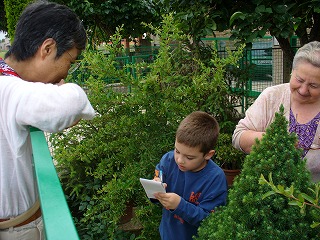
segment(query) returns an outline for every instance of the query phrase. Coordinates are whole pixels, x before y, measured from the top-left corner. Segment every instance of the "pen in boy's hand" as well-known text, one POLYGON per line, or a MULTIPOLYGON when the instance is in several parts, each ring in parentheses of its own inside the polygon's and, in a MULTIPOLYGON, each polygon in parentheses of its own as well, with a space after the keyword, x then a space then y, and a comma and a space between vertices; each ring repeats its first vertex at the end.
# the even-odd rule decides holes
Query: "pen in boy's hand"
POLYGON ((155 172, 154 179, 152 180, 159 181, 160 180, 161 182, 160 175, 159 177, 160 171, 156 169, 155 168, 155 172))
POLYGON ((160 174, 159 175, 161 183, 162 181, 163 183, 163 177, 162 170, 160 170, 160 174))

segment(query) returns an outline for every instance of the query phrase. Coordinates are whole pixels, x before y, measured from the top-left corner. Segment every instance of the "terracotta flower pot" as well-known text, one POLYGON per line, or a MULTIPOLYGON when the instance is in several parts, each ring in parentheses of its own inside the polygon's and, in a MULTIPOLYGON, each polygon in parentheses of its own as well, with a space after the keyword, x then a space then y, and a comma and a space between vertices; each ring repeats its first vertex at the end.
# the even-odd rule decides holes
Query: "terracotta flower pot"
POLYGON ((234 179, 236 176, 240 174, 241 170, 239 169, 233 169, 235 170, 231 169, 232 170, 228 169, 223 169, 224 172, 227 180, 228 186, 229 188, 233 185, 234 179))
POLYGON ((120 220, 120 224, 123 224, 128 222, 132 219, 133 215, 133 211, 134 203, 132 202, 128 202, 126 206, 125 213, 121 218, 120 220))

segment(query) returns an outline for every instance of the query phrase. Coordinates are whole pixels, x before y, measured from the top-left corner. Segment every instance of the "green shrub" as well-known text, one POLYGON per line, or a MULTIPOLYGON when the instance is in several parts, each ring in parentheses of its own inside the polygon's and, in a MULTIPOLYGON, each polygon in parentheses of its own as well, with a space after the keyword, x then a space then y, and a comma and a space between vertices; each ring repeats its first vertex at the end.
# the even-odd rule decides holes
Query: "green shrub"
POLYGON ((225 169, 233 170, 238 169, 242 169, 242 168, 246 154, 232 146, 232 134, 230 133, 220 133, 218 139, 217 145, 215 151, 216 149, 216 155, 215 153, 214 161, 221 167, 225 169))
POLYGON ((268 174, 272 171, 273 181, 282 185, 287 186, 294 185, 296 189, 299 189, 308 193, 311 185, 310 178, 310 173, 306 170, 305 161, 301 160, 301 152, 294 147, 297 140, 295 134, 289 134, 287 130, 287 122, 283 114, 283 106, 278 114, 276 113, 275 121, 270 125, 261 141, 258 140, 251 153, 247 156, 241 173, 230 190, 227 206, 222 207, 212 214, 204 221, 199 229, 199 237, 196 239, 257 239, 261 240, 268 239, 317 239, 317 232, 310 228, 312 222, 312 218, 310 212, 305 215, 301 215, 298 208, 294 208, 288 205, 289 200, 279 195, 273 195, 265 199, 264 196, 269 190, 269 186, 259 184, 259 179, 262 174, 268 174))
POLYGON ((140 185, 139 177, 152 178, 155 166, 163 154, 174 148, 175 132, 179 123, 184 117, 193 111, 200 110, 207 111, 223 121, 229 121, 225 110, 234 108, 228 104, 229 89, 224 77, 228 65, 236 65, 241 53, 241 48, 224 59, 220 59, 214 51, 209 65, 202 63, 199 59, 195 59, 184 43, 188 38, 177 29, 178 24, 174 23, 172 16, 165 16, 162 27, 153 29, 161 37, 161 44, 157 57, 153 63, 148 65, 149 73, 132 78, 130 71, 147 66, 142 64, 119 66, 118 60, 123 50, 118 48, 122 38, 118 33, 111 39, 112 45, 107 45, 104 52, 85 52, 81 65, 80 74, 74 74, 71 80, 83 84, 87 90, 88 96, 97 113, 97 117, 92 121, 83 121, 74 127, 62 133, 51 136, 54 148, 54 157, 57 162, 57 168, 81 237, 81 239, 125 239, 129 237, 120 230, 119 221, 124 212, 126 204, 133 201, 137 207, 136 216, 143 226, 142 232, 136 237, 140 239, 159 239, 158 228, 161 216, 160 206, 151 204, 140 185), (116 90, 114 86, 106 84, 106 79, 116 79, 120 84, 117 88, 121 87, 125 89, 125 93, 116 90))
POLYGON ((11 42, 13 42, 16 25, 21 14, 25 7, 33 1, 30 0, 4 0, 3 3, 7 21, 8 33, 11 42))

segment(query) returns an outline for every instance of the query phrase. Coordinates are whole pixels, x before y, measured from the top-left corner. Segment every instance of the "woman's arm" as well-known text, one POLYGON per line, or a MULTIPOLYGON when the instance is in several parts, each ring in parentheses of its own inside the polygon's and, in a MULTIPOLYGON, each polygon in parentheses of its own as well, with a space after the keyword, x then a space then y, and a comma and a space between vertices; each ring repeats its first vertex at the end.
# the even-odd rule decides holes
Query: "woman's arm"
POLYGON ((239 145, 240 145, 242 151, 248 154, 251 152, 252 147, 255 143, 256 139, 260 140, 265 132, 261 132, 249 130, 244 130, 246 131, 243 131, 240 137, 239 145))
POLYGON ((255 101, 247 110, 244 118, 240 120, 234 131, 232 141, 233 146, 238 149, 246 153, 250 153, 252 147, 255 143, 256 138, 260 140, 265 132, 266 128, 271 124, 274 118, 276 112, 278 112, 281 104, 284 104, 286 118, 290 117, 289 116, 290 108, 290 89, 288 84, 284 84, 271 87, 264 90, 255 101))

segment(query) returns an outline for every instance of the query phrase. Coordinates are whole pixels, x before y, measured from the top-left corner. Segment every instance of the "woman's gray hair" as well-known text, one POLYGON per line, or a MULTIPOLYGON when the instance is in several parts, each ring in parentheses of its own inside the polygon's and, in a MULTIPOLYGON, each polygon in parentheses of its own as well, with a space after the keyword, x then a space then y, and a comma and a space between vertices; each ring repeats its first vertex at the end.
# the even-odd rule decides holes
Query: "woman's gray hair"
POLYGON ((311 64, 316 67, 319 67, 320 69, 320 42, 316 41, 314 41, 306 44, 300 48, 299 49, 295 55, 294 59, 293 60, 292 68, 294 69, 302 62, 306 62, 311 64))

